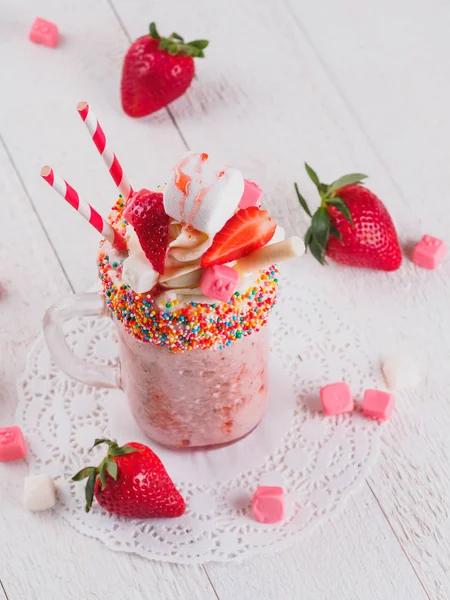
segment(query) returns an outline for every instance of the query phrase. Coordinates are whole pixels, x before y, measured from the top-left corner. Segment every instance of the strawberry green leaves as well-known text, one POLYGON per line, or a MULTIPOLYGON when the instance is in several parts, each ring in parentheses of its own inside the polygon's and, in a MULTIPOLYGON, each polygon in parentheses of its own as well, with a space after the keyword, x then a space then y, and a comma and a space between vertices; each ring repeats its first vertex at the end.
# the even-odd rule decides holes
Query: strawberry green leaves
POLYGON ((294 184, 294 185, 298 199, 301 205, 307 214, 312 218, 312 214, 305 199, 304 198, 300 193, 297 183, 294 184))
POLYGON ((319 188, 320 184, 320 181, 317 175, 313 169, 306 163, 305 164, 305 168, 308 175, 315 185, 319 188))
POLYGON ((350 224, 353 224, 352 218, 350 212, 348 208, 341 198, 337 197, 334 197, 334 198, 327 200, 327 204, 333 206, 343 214, 345 218, 349 221, 350 224))
POLYGON ((297 183, 294 184, 297 197, 302 207, 311 219, 311 225, 307 231, 304 238, 306 247, 317 260, 322 264, 326 264, 325 255, 330 234, 335 237, 343 244, 341 233, 331 222, 329 210, 331 206, 342 213, 349 223, 353 226, 353 222, 351 214, 346 204, 336 193, 345 186, 356 184, 360 184, 367 176, 363 174, 357 173, 346 175, 329 184, 322 183, 314 170, 305 162, 305 169, 309 177, 317 188, 321 201, 320 206, 313 215, 307 202, 300 192, 297 183))
POLYGON ((312 217, 311 226, 311 239, 309 243, 309 247, 313 255, 321 264, 325 264, 325 250, 330 231, 330 219, 326 207, 322 206, 316 211, 312 217))
POLYGON ((89 512, 92 506, 94 496, 94 492, 97 473, 93 472, 89 475, 85 490, 85 497, 86 501, 85 512, 89 512))
POLYGON ((126 445, 119 447, 116 442, 105 438, 95 440, 91 450, 101 444, 108 444, 108 451, 107 455, 102 461, 98 467, 87 467, 81 470, 72 477, 72 481, 80 481, 87 478, 85 493, 86 502, 85 509, 87 513, 91 510, 94 495, 95 485, 98 477, 100 478, 101 488, 103 491, 107 485, 107 473, 112 479, 117 480, 118 474, 118 466, 113 458, 136 452, 140 452, 140 450, 131 446, 126 445))
POLYGON ((185 42, 183 37, 174 31, 169 37, 161 37, 154 22, 152 22, 149 27, 150 38, 160 40, 159 45, 159 49, 164 50, 173 55, 182 55, 200 58, 204 57, 204 53, 203 50, 208 46, 209 42, 208 40, 194 40, 190 42, 185 42))
POLYGON ((345 186, 360 183, 362 182, 362 180, 367 178, 367 176, 363 174, 355 173, 357 174, 352 174, 346 175, 338 179, 328 186, 328 193, 331 194, 345 186))

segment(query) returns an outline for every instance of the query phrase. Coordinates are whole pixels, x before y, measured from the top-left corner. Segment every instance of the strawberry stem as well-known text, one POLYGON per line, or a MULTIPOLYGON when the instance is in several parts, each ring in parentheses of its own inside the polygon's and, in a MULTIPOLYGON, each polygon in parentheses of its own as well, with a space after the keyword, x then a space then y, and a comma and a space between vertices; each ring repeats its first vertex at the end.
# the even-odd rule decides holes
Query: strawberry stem
POLYGON ((328 207, 333 206, 342 213, 349 223, 353 226, 353 221, 348 207, 339 195, 339 190, 346 186, 354 184, 360 184, 367 176, 363 174, 357 173, 346 175, 329 184, 322 183, 314 170, 305 162, 305 169, 309 177, 315 185, 317 189, 321 200, 319 207, 313 215, 305 199, 301 194, 296 183, 294 185, 299 202, 309 217, 311 217, 311 225, 306 232, 304 240, 306 247, 322 265, 326 264, 325 257, 326 249, 330 235, 334 236, 342 243, 341 233, 331 223, 328 207))
POLYGON ((161 37, 154 22, 153 21, 149 27, 149 35, 154 39, 159 40, 159 49, 166 50, 169 54, 189 56, 199 58, 203 58, 204 54, 203 50, 208 46, 209 42, 208 40, 194 40, 190 42, 185 42, 183 37, 174 31, 169 37, 161 37))

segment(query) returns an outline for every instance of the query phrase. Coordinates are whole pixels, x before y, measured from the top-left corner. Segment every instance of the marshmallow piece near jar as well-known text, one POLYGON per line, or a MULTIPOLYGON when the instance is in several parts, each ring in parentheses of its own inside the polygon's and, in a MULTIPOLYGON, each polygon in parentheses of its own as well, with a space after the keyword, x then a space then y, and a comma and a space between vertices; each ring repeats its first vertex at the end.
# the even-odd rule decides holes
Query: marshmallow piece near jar
POLYGON ((24 481, 23 499, 24 507, 31 511, 41 511, 50 509, 56 504, 56 491, 54 481, 50 476, 43 474, 40 475, 33 475, 26 477, 24 481))
POLYGON ((419 367, 411 357, 403 355, 393 356, 384 359, 382 365, 382 370, 384 378, 389 389, 394 390, 399 390, 414 387, 420 382, 421 378, 419 367))
POLYGON ((131 289, 137 293, 143 293, 151 290, 158 281, 159 273, 155 271, 146 257, 144 252, 140 251, 127 257, 123 263, 122 280, 131 287, 131 289))
POLYGON ((188 153, 175 167, 164 192, 164 208, 167 214, 174 219, 190 226, 210 236, 214 236, 232 215, 238 206, 244 191, 244 179, 242 173, 236 169, 219 165, 210 160, 207 154, 188 153))

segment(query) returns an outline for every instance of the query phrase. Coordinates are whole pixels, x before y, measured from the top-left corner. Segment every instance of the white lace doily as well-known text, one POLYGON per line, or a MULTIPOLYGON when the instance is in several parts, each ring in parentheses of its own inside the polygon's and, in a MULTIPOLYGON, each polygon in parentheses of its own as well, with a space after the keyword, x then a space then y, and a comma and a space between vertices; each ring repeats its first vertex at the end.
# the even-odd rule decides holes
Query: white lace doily
MULTIPOLYGON (((46 472, 55 478, 59 493, 55 516, 61 516, 80 532, 98 539, 114 550, 133 552, 148 558, 188 564, 210 561, 227 561, 282 549, 304 537, 307 532, 342 506, 347 498, 365 478, 376 454, 379 425, 362 417, 360 412, 329 418, 319 412, 318 389, 326 383, 342 380, 349 382, 356 397, 362 398, 363 390, 375 384, 375 371, 353 326, 344 320, 317 289, 306 289, 289 268, 283 267, 281 280, 280 301, 272 317, 272 372, 276 373, 277 386, 271 389, 268 411, 260 426, 251 434, 236 444, 208 451, 175 451, 166 449, 148 440, 140 432, 127 409, 126 398, 121 391, 90 388, 67 377, 54 364, 41 336, 30 352, 26 371, 19 383, 19 402, 17 420, 28 440, 30 472, 46 472), (96 437, 116 438, 120 443, 140 441, 148 444, 159 455, 187 503, 186 513, 181 518, 143 521, 118 519, 95 506, 88 515, 84 510, 84 485, 70 481, 73 474, 87 464, 98 464, 101 450, 87 452, 96 437), (287 499, 287 515, 284 521, 275 525, 263 525, 253 520, 250 507, 252 494, 259 484, 284 486, 287 499)), ((113 363, 116 359, 113 322, 105 318, 70 321, 67 331, 69 343, 78 355, 103 363, 113 363)))

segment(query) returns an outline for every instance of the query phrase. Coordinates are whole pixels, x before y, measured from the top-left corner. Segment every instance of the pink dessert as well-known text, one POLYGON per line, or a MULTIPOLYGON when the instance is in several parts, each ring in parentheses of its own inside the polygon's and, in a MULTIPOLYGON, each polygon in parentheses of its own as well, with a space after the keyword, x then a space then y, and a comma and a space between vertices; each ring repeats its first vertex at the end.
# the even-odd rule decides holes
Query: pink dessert
POLYGON ((94 293, 64 300, 47 310, 44 322, 46 339, 55 361, 71 376, 92 386, 123 387, 136 422, 148 436, 168 446, 189 448, 229 443, 249 433, 261 420, 267 403, 269 346, 268 320, 276 299, 278 280, 277 263, 304 254, 304 243, 298 238, 284 239, 284 231, 278 227, 268 212, 259 208, 262 191, 257 185, 245 180, 240 170, 212 161, 207 153, 188 153, 173 168, 164 185, 152 190, 144 189, 134 192, 89 105, 82 101, 78 110, 122 195, 113 208, 108 222, 65 181, 45 166, 40 175, 105 238, 100 244, 97 264, 105 303, 94 293), (73 315, 106 316, 105 305, 117 326, 119 366, 96 365, 75 357, 65 341, 62 323, 73 315))
POLYGON ((178 447, 194 447, 224 444, 243 437, 260 422, 267 405, 269 330, 265 328, 219 351, 200 349, 174 354, 153 344, 143 344, 125 332, 123 327, 119 327, 122 382, 126 390, 132 412, 146 435, 163 444, 178 447))
POLYGON ((125 204, 121 198, 114 208, 111 223, 115 230, 124 233, 128 249, 126 253, 117 251, 109 242, 102 242, 98 257, 98 266, 106 303, 118 326, 121 385, 126 392, 132 412, 142 430, 152 439, 169 446, 188 448, 225 444, 245 436, 260 422, 267 404, 268 388, 269 332, 267 325, 270 312, 276 301, 278 270, 273 263, 301 254, 303 249, 290 239, 275 243, 273 252, 269 243, 277 227, 266 211, 248 209, 243 218, 233 218, 243 212, 239 205, 245 185, 243 176, 238 170, 213 164, 207 154, 188 153, 176 166, 166 186, 155 191, 140 190, 125 204), (211 264, 202 267, 202 259, 208 250, 211 264), (231 249, 233 260, 226 258, 231 249))

